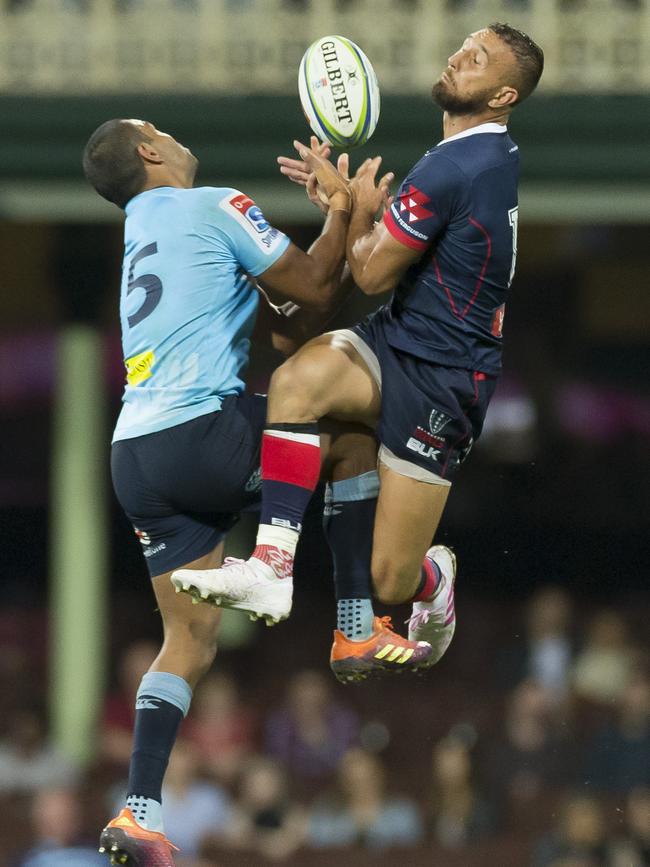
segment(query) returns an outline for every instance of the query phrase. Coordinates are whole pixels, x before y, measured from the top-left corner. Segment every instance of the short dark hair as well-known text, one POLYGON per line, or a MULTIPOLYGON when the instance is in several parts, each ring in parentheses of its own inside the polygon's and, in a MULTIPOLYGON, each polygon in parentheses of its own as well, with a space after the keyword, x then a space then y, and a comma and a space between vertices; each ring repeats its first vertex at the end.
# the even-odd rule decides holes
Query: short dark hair
POLYGON ((83 155, 83 170, 89 182, 101 196, 123 209, 130 200, 142 190, 146 177, 143 161, 137 152, 138 144, 151 139, 143 132, 141 127, 122 119, 112 119, 104 123, 94 131, 87 143, 83 155))
POLYGON ((495 22, 489 25, 488 29, 495 33, 499 38, 509 46, 515 58, 520 75, 517 83, 518 97, 516 104, 522 101, 533 92, 539 81, 544 67, 544 55, 542 50, 527 34, 504 23, 495 22))

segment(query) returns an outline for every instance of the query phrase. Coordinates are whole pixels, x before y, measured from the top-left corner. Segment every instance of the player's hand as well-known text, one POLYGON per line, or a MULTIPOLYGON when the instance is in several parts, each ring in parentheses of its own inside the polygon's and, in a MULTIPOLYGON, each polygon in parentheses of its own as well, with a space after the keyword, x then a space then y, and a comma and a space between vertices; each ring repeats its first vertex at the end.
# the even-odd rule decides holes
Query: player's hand
MULTIPOLYGON (((311 172, 305 161, 284 156, 278 156, 277 161, 280 166, 280 172, 287 177, 293 182, 303 186, 307 186, 311 172)), ((317 137, 313 135, 310 140, 312 150, 319 152, 321 156, 327 159, 331 153, 331 146, 326 143, 321 143, 317 137)))
POLYGON ((377 183, 376 178, 383 158, 379 156, 372 159, 367 159, 361 164, 354 177, 350 182, 350 190, 352 197, 354 209, 362 209, 372 218, 389 207, 393 200, 390 194, 390 185, 394 179, 394 173, 390 172, 383 175, 377 183))
MULTIPOLYGON (((323 203, 325 196, 331 209, 349 211, 351 203, 348 179, 327 159, 321 155, 318 148, 309 148, 295 139, 294 146, 311 173, 316 175, 317 187, 315 191, 323 203)), ((347 173, 347 161, 339 159, 339 163, 347 173)))
MULTIPOLYGON (((307 194, 311 202, 325 214, 327 214, 330 206, 328 197, 323 188, 318 182, 317 175, 313 172, 309 176, 306 185, 307 194)), ((337 162, 337 169, 340 175, 346 180, 348 180, 349 174, 349 158, 347 153, 343 153, 339 155, 337 162)))

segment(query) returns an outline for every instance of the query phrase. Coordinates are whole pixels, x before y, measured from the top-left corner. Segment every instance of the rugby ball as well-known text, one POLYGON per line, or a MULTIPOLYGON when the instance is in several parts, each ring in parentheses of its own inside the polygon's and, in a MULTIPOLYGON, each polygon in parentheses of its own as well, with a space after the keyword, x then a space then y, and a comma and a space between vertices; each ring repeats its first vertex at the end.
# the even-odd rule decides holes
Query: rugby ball
POLYGON ((303 111, 313 132, 323 141, 340 148, 356 147, 366 142, 374 132, 378 121, 380 109, 380 95, 377 77, 369 60, 357 45, 345 37, 333 35, 322 37, 309 46, 302 59, 299 71, 299 93, 303 111))

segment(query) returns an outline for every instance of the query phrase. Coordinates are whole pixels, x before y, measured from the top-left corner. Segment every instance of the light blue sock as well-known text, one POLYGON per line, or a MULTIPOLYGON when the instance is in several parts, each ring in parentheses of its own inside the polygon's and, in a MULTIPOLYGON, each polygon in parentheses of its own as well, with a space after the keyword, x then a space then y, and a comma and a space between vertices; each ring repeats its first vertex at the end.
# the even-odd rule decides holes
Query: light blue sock
POLYGON ((126 807, 130 809, 137 823, 142 827, 154 832, 164 833, 164 828, 162 814, 162 805, 156 800, 142 796, 136 795, 128 795, 126 803, 126 807))
POLYGON ((374 616, 372 600, 367 598, 351 599, 341 599, 337 601, 337 628, 350 640, 362 641, 370 637, 373 631, 373 622, 374 616))

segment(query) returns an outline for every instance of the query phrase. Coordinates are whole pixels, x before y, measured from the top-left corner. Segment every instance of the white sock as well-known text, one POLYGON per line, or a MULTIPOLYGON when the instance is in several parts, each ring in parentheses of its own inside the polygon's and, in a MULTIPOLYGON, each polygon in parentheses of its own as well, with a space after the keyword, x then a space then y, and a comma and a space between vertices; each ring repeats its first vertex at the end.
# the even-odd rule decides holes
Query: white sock
POLYGON ((268 546, 275 547, 294 556, 299 538, 299 533, 294 530, 267 524, 260 524, 258 530, 256 542, 256 546, 268 546))

